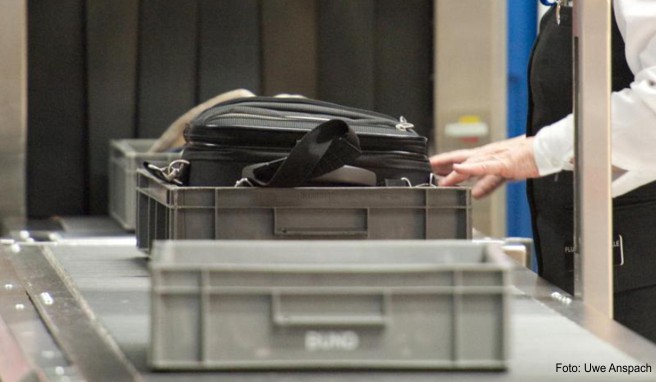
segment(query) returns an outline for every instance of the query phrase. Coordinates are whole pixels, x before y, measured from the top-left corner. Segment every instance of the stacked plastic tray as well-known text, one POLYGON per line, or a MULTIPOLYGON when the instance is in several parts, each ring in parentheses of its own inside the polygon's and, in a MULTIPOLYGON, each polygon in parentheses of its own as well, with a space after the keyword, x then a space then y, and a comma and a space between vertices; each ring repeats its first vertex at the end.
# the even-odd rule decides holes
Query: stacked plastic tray
POLYGON ((169 241, 156 243, 151 263, 152 288, 150 365, 157 369, 197 370, 345 368, 368 369, 438 369, 501 370, 507 366, 508 342, 508 263, 499 246, 462 241, 169 241))
POLYGON ((141 169, 138 173, 137 246, 151 254, 152 293, 150 366, 157 369, 344 369, 435 369, 500 370, 506 368, 508 311, 508 266, 499 246, 479 244, 461 239, 471 239, 471 200, 469 188, 413 187, 371 187, 274 189, 247 187, 182 187, 166 184, 141 169))
POLYGON ((154 153, 147 153, 148 150, 156 140, 144 139, 126 139, 124 140, 111 140, 110 145, 109 174, 109 213, 125 230, 134 230, 136 225, 137 204, 136 200, 137 170, 143 166, 143 162, 147 161, 161 166, 180 157, 180 153, 176 152, 154 153))
POLYGON ((471 196, 468 188, 406 187, 374 187, 273 189, 244 187, 179 187, 163 183, 141 169, 138 175, 138 199, 137 240, 139 248, 149 252, 153 241, 190 239, 241 240, 332 239, 344 240, 365 239, 383 240, 416 239, 471 239, 471 196))

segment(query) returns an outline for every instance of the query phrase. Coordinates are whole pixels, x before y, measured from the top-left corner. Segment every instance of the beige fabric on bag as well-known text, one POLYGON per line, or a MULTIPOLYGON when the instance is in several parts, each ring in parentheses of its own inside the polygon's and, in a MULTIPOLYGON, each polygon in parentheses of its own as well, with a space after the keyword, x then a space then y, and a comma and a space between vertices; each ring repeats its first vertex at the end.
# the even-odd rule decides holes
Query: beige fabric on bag
POLYGON ((153 145, 149 150, 149 153, 162 152, 176 148, 182 147, 185 143, 183 135, 184 130, 189 123, 202 112, 219 103, 228 101, 239 98, 250 97, 254 97, 255 94, 245 89, 236 89, 218 95, 192 108, 173 122, 153 145))

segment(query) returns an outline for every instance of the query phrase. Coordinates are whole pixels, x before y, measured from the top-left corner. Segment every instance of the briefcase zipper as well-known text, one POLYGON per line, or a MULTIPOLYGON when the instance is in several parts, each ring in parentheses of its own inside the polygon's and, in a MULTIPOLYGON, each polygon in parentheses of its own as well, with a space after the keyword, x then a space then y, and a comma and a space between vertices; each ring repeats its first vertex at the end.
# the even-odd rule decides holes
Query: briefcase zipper
MULTIPOLYGON (((278 117, 269 115, 263 115, 243 113, 224 113, 226 114, 217 115, 210 118, 206 121, 207 124, 219 119, 240 118, 279 121, 293 120, 317 122, 326 122, 335 119, 340 119, 355 125, 363 124, 362 120, 355 120, 347 117, 341 117, 337 116, 333 117, 324 117, 301 115, 286 115, 278 117)), ((376 119, 375 123, 387 123, 391 127, 393 126, 400 130, 405 131, 414 127, 413 123, 408 123, 406 119, 402 116, 398 121, 394 120, 384 120, 376 119), (403 128, 400 127, 401 124, 403 128)), ((368 120, 375 120, 372 118, 368 120)), ((365 121, 368 119, 362 119, 365 121)))
MULTIPOLYGON (((285 155, 290 152, 290 148, 254 146, 243 145, 245 146, 225 146, 218 144, 203 142, 192 142, 187 145, 186 149, 197 153, 200 152, 210 155, 219 155, 224 151, 233 155, 237 152, 244 153, 273 153, 285 155)), ((362 156, 386 156, 392 158, 404 159, 413 161, 424 162, 428 156, 418 153, 404 151, 376 150, 363 150, 362 156)))
MULTIPOLYGON (((203 115, 209 115, 210 120, 212 115, 221 114, 218 110, 233 107, 242 107, 281 112, 289 111, 311 113, 321 113, 328 110, 332 119, 341 117, 334 111, 349 113, 353 115, 365 117, 367 119, 387 120, 396 121, 396 119, 388 115, 370 110, 364 110, 337 104, 317 100, 302 98, 252 97, 248 97, 225 102, 218 104, 203 112, 199 118, 203 119, 203 115), (283 107, 277 107, 273 105, 279 105, 283 107), (291 110, 286 110, 286 107, 291 110)), ((345 114, 342 118, 349 118, 345 114)))
MULTIPOLYGON (((287 115, 283 117, 278 117, 261 115, 240 113, 227 113, 211 118, 210 121, 219 118, 251 118, 264 120, 268 120, 283 121, 289 119, 304 120, 325 122, 331 120, 330 118, 318 117, 287 115)), ((338 117, 334 119, 339 119, 338 117)))
MULTIPOLYGON (((267 124, 263 126, 256 126, 256 119, 252 119, 250 126, 233 124, 219 129, 205 126, 200 126, 189 128, 184 133, 185 138, 188 143, 238 147, 243 146, 278 147, 292 148, 309 129, 298 126, 294 128, 273 127, 267 124)), ((394 148, 401 152, 411 152, 422 155, 426 155, 426 139, 416 135, 401 136, 391 133, 388 128, 382 133, 378 127, 377 132, 365 133, 356 130, 363 150, 382 151, 387 151, 394 148)), ((289 121, 282 121, 289 124, 289 121)), ((357 127, 362 130, 362 126, 357 127)))
MULTIPOLYGON (((217 116, 211 119, 222 118, 251 118, 265 120, 270 120, 283 121, 287 119, 293 119, 303 121, 320 121, 325 122, 331 120, 331 118, 319 117, 304 116, 292 115, 287 115, 283 117, 266 116, 253 114, 235 113, 228 113, 217 116)), ((408 122, 404 116, 401 116, 395 126, 397 130, 407 131, 415 127, 413 123, 408 122)), ((355 121, 355 125, 359 122, 355 121)), ((338 118, 332 118, 335 119, 340 119, 338 118)))
POLYGON ((420 137, 412 130, 414 126, 402 117, 398 120, 354 120, 346 118, 332 117, 321 117, 292 115, 278 116, 237 113, 227 113, 214 116, 205 121, 200 125, 191 125, 189 129, 194 131, 193 136, 197 130, 203 131, 208 130, 213 131, 219 128, 234 127, 238 127, 246 129, 260 129, 290 131, 308 131, 315 127, 317 123, 322 123, 334 119, 342 119, 355 129, 359 135, 390 136, 394 136, 406 138, 415 138, 420 137), (276 122, 269 124, 264 122, 276 122))

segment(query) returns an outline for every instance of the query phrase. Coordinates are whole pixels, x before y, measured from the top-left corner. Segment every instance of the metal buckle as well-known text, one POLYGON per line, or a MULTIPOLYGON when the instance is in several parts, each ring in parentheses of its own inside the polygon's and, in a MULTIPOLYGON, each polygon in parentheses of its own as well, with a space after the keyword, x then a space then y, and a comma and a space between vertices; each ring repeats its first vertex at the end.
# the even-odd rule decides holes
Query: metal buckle
POLYGON ((169 182, 180 186, 184 184, 178 179, 183 169, 191 163, 186 160, 182 159, 178 159, 171 162, 165 167, 158 167, 152 164, 148 163, 148 169, 158 172, 162 178, 168 182, 169 182))
POLYGON ((429 178, 429 182, 427 183, 420 184, 415 187, 436 188, 438 187, 438 177, 433 173, 431 173, 429 178))
POLYGON ((251 180, 245 177, 240 179, 235 183, 234 187, 255 187, 255 186, 251 181, 251 180))

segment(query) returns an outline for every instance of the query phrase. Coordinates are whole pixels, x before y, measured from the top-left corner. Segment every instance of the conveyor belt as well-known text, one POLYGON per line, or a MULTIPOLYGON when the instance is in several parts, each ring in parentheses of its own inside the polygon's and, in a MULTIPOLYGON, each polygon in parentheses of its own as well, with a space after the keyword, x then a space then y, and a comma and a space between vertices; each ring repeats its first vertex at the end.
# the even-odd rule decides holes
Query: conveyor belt
MULTIPOLYGON (((77 290, 89 309, 83 316, 84 304, 61 313, 59 319, 50 321, 53 333, 76 328, 76 336, 53 336, 71 361, 70 370, 77 370, 86 380, 122 380, 171 381, 186 380, 213 381, 220 379, 243 381, 400 381, 570 381, 655 381, 656 373, 567 373, 555 371, 558 363, 582 366, 586 363, 596 365, 638 365, 647 362, 656 368, 656 347, 617 324, 585 309, 578 301, 568 301, 565 295, 551 295, 557 291, 539 280, 529 271, 517 270, 514 275, 517 288, 510 307, 512 312, 509 371, 503 372, 343 372, 209 372, 195 373, 173 372, 161 373, 149 371, 146 362, 149 328, 149 282, 146 257, 135 249, 130 241, 114 242, 106 240, 98 243, 87 241, 71 242, 67 244, 22 246, 20 253, 10 252, 8 245, 0 249, 0 261, 10 262, 31 286, 27 288, 32 297, 44 292, 36 283, 40 277, 50 281, 57 268, 70 282, 74 296, 77 290), (79 352, 112 351, 114 342, 122 351, 106 356, 79 356, 79 352), (130 374, 135 369, 139 375, 130 374)), ((48 308, 58 304, 59 294, 51 295, 56 303, 43 307, 43 301, 36 303, 42 314, 49 314, 48 308)), ((40 370, 32 355, 24 358, 40 370)), ((14 322, 7 325, 14 333, 18 324, 14 322)), ((18 344, 24 347, 24 341, 15 335, 18 344)))

